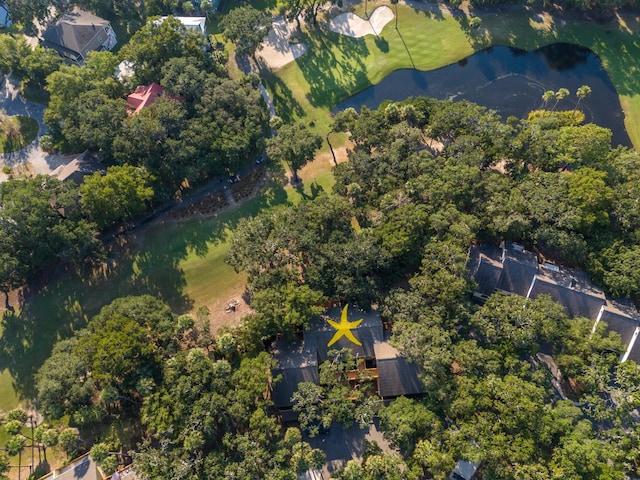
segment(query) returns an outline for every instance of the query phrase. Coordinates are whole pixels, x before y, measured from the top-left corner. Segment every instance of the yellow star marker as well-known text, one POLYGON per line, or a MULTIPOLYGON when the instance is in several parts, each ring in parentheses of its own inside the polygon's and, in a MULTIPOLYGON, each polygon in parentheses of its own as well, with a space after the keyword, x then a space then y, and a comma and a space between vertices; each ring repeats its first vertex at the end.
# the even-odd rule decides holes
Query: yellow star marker
POLYGON ((358 346, 362 346, 362 344, 354 335, 351 331, 351 329, 358 327, 363 320, 361 319, 351 322, 348 321, 347 313, 348 305, 347 303, 342 311, 340 323, 327 319, 327 321, 336 331, 332 338, 327 345, 327 347, 331 347, 335 343, 342 337, 345 336, 349 340, 358 346))

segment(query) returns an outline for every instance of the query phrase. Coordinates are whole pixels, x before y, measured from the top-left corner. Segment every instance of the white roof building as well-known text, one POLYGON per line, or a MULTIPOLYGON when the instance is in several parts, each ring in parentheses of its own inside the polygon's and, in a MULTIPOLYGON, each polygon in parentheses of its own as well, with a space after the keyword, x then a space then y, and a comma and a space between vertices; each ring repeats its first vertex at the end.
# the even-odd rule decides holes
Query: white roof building
MULTIPOLYGON (((206 17, 193 17, 177 16, 172 17, 177 19, 188 29, 195 30, 201 33, 206 36, 206 17)), ((160 18, 162 22, 169 17, 165 16, 160 18)))

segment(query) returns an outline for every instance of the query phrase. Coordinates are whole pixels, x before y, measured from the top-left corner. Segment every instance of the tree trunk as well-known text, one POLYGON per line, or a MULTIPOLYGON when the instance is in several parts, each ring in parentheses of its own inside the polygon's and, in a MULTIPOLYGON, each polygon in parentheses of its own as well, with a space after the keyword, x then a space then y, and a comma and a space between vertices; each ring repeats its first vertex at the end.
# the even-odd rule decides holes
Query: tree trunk
POLYGON ((333 148, 329 140, 329 134, 331 133, 327 133, 326 138, 327 143, 330 149, 333 159, 333 161, 336 167, 338 165, 335 153, 334 152, 333 148))
POLYGON ((578 96, 578 100, 575 106, 573 111, 572 116, 575 122, 575 117, 579 104, 581 100, 580 96, 579 98, 578 96))

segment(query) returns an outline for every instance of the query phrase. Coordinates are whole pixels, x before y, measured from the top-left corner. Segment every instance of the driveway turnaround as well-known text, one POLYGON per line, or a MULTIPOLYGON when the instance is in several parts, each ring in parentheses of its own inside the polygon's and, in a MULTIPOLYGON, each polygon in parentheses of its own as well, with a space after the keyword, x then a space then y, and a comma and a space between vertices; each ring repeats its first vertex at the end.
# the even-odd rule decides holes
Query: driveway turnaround
POLYGON ((29 117, 37 121, 39 128, 36 140, 26 147, 17 151, 0 155, 0 167, 5 166, 15 167, 27 163, 33 173, 47 174, 66 161, 59 155, 49 154, 40 149, 40 136, 47 132, 43 120, 45 106, 25 99, 19 92, 19 88, 9 76, 3 76, 0 88, 0 107, 9 115, 13 116, 17 115, 29 117))

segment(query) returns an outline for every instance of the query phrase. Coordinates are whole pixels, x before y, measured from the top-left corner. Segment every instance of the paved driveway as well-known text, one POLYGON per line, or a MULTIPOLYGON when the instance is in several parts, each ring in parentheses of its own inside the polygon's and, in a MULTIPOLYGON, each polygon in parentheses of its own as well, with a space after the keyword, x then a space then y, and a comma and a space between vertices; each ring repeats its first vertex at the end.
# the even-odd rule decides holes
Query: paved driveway
POLYGON ((375 442, 384 452, 389 453, 393 451, 389 444, 384 438, 379 428, 379 423, 377 418, 368 429, 361 429, 357 426, 352 427, 351 429, 345 430, 341 424, 334 423, 327 434, 320 434, 313 438, 308 438, 305 434, 305 439, 314 448, 319 448, 326 454, 327 460, 322 472, 322 478, 330 478, 331 474, 344 467, 349 460, 361 461, 365 452, 366 446, 365 441, 375 442))
MULTIPOLYGON (((30 145, 18 151, 6 154, 0 154, 0 166, 7 165, 13 167, 22 164, 29 164, 32 172, 46 174, 67 161, 59 155, 48 154, 41 149, 39 143, 40 136, 47 132, 43 120, 44 106, 26 99, 20 94, 15 81, 7 76, 2 76, 0 87, 0 109, 4 109, 8 115, 16 115, 29 116, 38 122, 39 130, 37 137, 30 145)), ((0 173, 0 178, 6 177, 0 173)))

